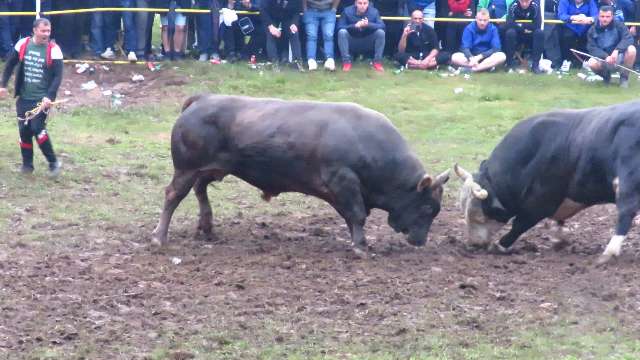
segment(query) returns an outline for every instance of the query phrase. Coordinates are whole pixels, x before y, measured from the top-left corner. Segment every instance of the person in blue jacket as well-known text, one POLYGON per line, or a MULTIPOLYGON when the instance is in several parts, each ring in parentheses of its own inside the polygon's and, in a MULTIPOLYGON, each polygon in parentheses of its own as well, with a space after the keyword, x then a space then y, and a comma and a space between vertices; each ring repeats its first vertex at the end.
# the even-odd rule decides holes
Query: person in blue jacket
POLYGON ((598 10, 596 0, 560 0, 558 8, 558 19, 564 22, 560 29, 560 45, 563 59, 565 62, 570 61, 579 64, 579 60, 571 53, 570 49, 574 49, 582 51, 586 51, 587 32, 598 15, 598 10))
POLYGON ((480 72, 493 69, 506 61, 506 56, 501 50, 501 46, 498 28, 493 24, 489 22, 490 16, 489 12, 486 8, 478 9, 475 21, 466 26, 464 30, 460 50, 452 55, 451 63, 460 67, 465 71, 480 72))

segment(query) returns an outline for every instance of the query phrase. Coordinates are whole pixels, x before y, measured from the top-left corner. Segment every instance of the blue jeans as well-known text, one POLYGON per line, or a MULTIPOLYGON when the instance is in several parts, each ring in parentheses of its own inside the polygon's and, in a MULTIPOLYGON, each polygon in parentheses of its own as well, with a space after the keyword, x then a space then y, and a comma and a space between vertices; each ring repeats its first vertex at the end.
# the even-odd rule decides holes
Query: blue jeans
MULTIPOLYGON (((201 54, 206 54, 210 55, 218 53, 219 39, 218 33, 218 28, 214 28, 214 23, 216 27, 220 23, 217 14, 210 14, 204 13, 196 15, 196 25, 198 48, 201 54)), ((214 0, 196 0, 196 7, 199 9, 210 9, 214 0)))
POLYGON ((334 33, 336 21, 336 13, 333 9, 319 10, 308 8, 303 15, 303 22, 305 26, 307 41, 306 47, 307 59, 316 59, 318 32, 318 28, 321 27, 323 36, 324 46, 324 50, 326 58, 334 58, 334 33))
POLYGON ((115 40, 115 35, 110 26, 107 25, 105 20, 108 18, 107 14, 103 12, 93 12, 91 15, 91 26, 90 24, 91 39, 90 43, 93 51, 96 55, 100 55, 107 47, 112 47, 115 40))
MULTIPOLYGON (((126 53, 133 52, 135 53, 137 49, 137 35, 135 18, 135 14, 132 12, 113 12, 111 15, 111 21, 109 21, 112 28, 108 31, 115 35, 120 28, 121 18, 124 25, 124 49, 126 53)), ((111 0, 113 3, 113 7, 132 8, 136 7, 136 0, 111 0)))

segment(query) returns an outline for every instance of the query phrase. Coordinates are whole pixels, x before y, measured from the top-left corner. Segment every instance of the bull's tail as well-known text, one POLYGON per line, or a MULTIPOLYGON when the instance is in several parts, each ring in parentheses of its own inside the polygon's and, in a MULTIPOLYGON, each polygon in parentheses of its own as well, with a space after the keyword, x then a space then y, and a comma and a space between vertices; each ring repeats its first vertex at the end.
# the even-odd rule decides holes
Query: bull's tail
POLYGON ((203 97, 207 95, 205 94, 196 94, 198 95, 194 95, 186 99, 182 107, 181 112, 183 112, 190 106, 195 102, 202 98, 203 97))

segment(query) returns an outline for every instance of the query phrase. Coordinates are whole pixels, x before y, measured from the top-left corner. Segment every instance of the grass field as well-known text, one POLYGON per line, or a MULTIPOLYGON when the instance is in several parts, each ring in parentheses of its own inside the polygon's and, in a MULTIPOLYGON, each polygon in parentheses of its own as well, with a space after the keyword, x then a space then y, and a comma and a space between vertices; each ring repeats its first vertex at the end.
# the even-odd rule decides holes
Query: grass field
MULTIPOLYGON (((17 243, 47 252, 72 251, 89 246, 86 239, 109 244, 109 228, 135 225, 148 229, 155 225, 163 200, 163 190, 172 176, 172 167, 169 146, 170 132, 182 102, 187 95, 204 92, 325 101, 351 101, 381 112, 391 119, 419 156, 430 173, 439 173, 457 163, 474 170, 508 130, 520 119, 547 110, 605 105, 636 99, 640 93, 640 86, 634 78, 628 90, 580 81, 576 76, 538 76, 502 73, 473 75, 470 79, 443 76, 444 73, 408 72, 393 74, 389 65, 385 74, 376 74, 364 65, 357 65, 351 73, 307 73, 256 71, 241 65, 216 66, 194 63, 176 63, 175 74, 190 80, 175 90, 175 96, 159 96, 151 91, 146 100, 137 105, 115 109, 95 106, 83 106, 57 111, 48 127, 55 147, 64 164, 63 175, 55 181, 46 177, 46 164, 38 150, 35 156, 36 173, 31 177, 21 176, 18 171, 20 161, 13 99, 0 100, 0 235, 0 278, 4 277, 1 264, 17 243)), ((214 326, 191 336, 177 336, 150 351, 147 356, 153 359, 175 359, 192 355, 204 359, 258 358, 263 359, 542 359, 640 359, 640 344, 636 334, 626 333, 625 327, 607 317, 594 314, 591 321, 598 326, 575 333, 571 324, 563 321, 550 322, 547 327, 527 328, 514 334, 512 344, 496 343, 491 337, 476 333, 449 334, 435 331, 430 336, 404 344, 371 344, 365 338, 319 338, 293 344, 269 341, 275 332, 266 320, 262 330, 244 337, 214 326), (461 348, 451 338, 466 338, 468 346, 461 348), (182 349, 186 355, 176 354, 175 349, 182 349)), ((309 210, 308 198, 290 194, 276 206, 263 203, 257 191, 238 180, 229 178, 214 187, 218 201, 215 218, 230 217, 242 209, 246 216, 275 214, 290 209, 309 210)), ((87 339, 85 347, 71 351, 44 344, 24 354, 0 353, 8 358, 72 358, 105 358, 93 339, 87 339)), ((174 223, 194 223, 198 208, 194 198, 190 195, 176 212, 174 223)), ((458 182, 450 181, 444 202, 454 204, 458 182)), ((0 288, 0 336, 3 324, 2 305, 12 294, 0 288)), ((134 350, 123 345, 122 353, 115 357, 125 359, 134 350)))

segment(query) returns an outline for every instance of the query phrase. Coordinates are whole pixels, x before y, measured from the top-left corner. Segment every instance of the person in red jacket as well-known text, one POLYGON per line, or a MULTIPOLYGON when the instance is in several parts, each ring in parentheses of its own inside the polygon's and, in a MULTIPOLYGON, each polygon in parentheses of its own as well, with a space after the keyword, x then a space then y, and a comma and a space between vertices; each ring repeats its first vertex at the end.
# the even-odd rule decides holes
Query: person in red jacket
MULTIPOLYGON (((464 29, 471 21, 463 21, 459 22, 451 22, 447 23, 445 31, 445 42, 443 47, 449 52, 453 53, 459 50, 461 40, 464 29)), ((448 17, 463 19, 473 19, 474 15, 475 5, 473 0, 447 0, 448 8, 449 8, 448 17)))

